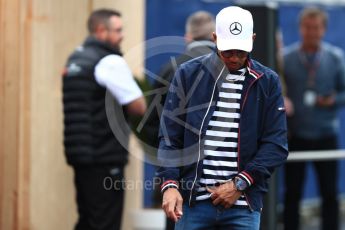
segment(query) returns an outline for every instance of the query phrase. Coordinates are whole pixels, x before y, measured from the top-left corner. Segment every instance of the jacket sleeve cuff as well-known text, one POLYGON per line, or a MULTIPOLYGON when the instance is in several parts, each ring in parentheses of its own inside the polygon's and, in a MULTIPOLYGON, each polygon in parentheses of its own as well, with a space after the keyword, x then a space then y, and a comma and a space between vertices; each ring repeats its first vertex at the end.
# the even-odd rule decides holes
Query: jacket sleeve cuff
POLYGON ((178 184, 179 183, 173 180, 167 180, 169 181, 165 181, 161 186, 161 193, 163 193, 169 188, 174 188, 178 189, 179 188, 178 184))
POLYGON ((247 172, 243 171, 237 175, 239 177, 245 181, 247 184, 249 188, 254 182, 253 178, 247 173, 247 172))

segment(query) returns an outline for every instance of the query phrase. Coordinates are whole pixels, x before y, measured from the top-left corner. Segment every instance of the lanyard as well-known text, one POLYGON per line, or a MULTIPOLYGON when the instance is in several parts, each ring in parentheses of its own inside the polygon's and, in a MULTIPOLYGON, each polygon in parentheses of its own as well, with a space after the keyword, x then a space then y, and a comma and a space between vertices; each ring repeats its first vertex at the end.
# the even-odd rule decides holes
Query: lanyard
POLYGON ((308 76, 307 85, 309 88, 314 88, 316 75, 317 69, 319 68, 320 64, 321 56, 321 52, 319 51, 315 53, 315 56, 312 61, 308 60, 307 55, 306 53, 301 50, 300 49, 299 56, 300 60, 303 65, 307 71, 308 72, 308 76))

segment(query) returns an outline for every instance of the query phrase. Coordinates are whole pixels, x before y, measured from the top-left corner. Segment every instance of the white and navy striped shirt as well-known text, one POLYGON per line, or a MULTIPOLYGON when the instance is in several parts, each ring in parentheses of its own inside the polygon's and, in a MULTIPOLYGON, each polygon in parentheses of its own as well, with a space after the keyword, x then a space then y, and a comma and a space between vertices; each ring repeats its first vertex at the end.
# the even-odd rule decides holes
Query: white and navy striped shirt
MULTIPOLYGON (((246 69, 244 68, 237 74, 230 74, 224 79, 222 79, 221 86, 219 92, 219 100, 217 101, 215 110, 209 122, 204 141, 204 148, 203 171, 199 182, 200 188, 198 188, 196 200, 199 201, 209 199, 210 195, 205 186, 211 187, 216 186, 229 180, 235 175, 238 174, 238 164, 237 160, 238 152, 238 141, 240 114, 241 101, 246 69)), ((244 196, 242 196, 235 202, 234 206, 239 207, 247 207, 248 205, 244 196)))

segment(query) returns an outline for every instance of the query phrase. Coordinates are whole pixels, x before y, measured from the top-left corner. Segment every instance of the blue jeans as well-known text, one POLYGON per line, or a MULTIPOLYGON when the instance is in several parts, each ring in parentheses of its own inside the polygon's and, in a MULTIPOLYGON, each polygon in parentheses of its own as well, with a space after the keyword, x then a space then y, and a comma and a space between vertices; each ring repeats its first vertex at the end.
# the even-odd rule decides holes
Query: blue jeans
POLYGON ((177 223, 176 221, 175 230, 259 230, 260 224, 260 217, 261 213, 256 211, 251 212, 249 209, 233 208, 226 209, 222 206, 214 206, 210 200, 206 200, 195 203, 197 204, 193 207, 190 207, 186 204, 183 205, 183 215, 181 219, 177 223))

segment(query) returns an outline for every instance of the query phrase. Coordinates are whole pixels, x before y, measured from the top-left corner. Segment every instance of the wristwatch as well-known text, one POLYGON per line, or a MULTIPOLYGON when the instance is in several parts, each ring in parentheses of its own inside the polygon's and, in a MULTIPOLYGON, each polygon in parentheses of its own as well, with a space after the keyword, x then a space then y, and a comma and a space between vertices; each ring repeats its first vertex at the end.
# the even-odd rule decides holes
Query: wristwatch
POLYGON ((234 180, 234 184, 236 188, 236 190, 243 192, 247 187, 248 186, 246 182, 242 179, 238 177, 235 177, 234 180))

